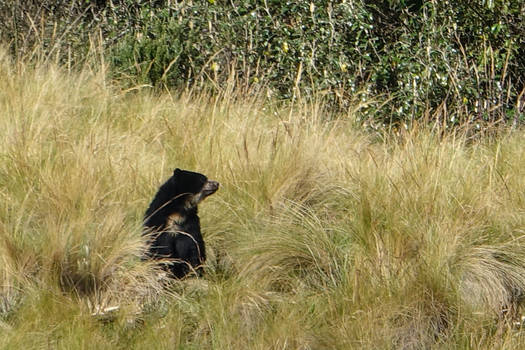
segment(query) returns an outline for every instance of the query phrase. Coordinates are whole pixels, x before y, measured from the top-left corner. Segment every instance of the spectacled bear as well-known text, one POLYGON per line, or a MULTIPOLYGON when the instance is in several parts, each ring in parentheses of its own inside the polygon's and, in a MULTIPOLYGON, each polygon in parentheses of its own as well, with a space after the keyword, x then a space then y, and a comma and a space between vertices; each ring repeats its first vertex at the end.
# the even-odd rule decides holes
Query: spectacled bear
POLYGON ((144 233, 150 235, 150 241, 148 257, 154 259, 166 259, 170 263, 163 266, 172 276, 179 279, 185 277, 188 273, 194 272, 202 276, 202 266, 206 258, 204 241, 201 233, 197 205, 203 200, 217 191, 220 183, 208 179, 205 175, 176 168, 172 175, 159 189, 145 214, 144 223, 144 233))

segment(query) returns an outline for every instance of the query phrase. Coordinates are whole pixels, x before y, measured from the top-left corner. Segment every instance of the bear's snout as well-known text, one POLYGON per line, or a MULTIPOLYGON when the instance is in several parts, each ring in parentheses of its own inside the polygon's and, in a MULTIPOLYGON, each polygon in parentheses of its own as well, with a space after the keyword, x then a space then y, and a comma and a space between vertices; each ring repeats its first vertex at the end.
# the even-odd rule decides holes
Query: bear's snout
POLYGON ((219 186, 219 182, 211 180, 208 180, 204 186, 202 190, 206 197, 214 193, 218 190, 219 186))

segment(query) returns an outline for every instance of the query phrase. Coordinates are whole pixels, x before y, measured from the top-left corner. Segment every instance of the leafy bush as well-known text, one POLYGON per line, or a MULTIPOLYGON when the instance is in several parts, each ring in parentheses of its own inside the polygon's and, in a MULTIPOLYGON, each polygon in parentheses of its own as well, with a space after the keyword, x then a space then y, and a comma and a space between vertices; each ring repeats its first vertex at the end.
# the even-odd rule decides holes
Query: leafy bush
MULTIPOLYGON (((300 98, 321 98, 337 110, 343 110, 361 100, 362 116, 375 125, 403 122, 423 118, 454 124, 465 122, 518 122, 524 118, 523 107, 525 71, 523 4, 517 0, 477 1, 426 1, 407 0, 339 1, 322 0, 306 1, 246 0, 233 2, 217 0, 199 1, 160 1, 100 0, 72 2, 67 11, 57 14, 49 9, 57 7, 40 6, 55 16, 55 22, 84 35, 96 27, 100 32, 115 74, 135 84, 163 85, 172 88, 197 87, 250 93, 264 89, 269 95, 285 100, 300 98)), ((47 4, 64 2, 60 0, 46 0, 47 4)))

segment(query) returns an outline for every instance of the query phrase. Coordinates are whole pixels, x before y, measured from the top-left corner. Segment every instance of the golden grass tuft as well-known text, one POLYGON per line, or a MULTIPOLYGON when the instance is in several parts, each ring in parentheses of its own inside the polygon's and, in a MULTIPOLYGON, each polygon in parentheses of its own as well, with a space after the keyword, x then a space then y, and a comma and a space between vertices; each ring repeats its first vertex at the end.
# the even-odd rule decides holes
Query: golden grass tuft
POLYGON ((397 135, 366 133, 355 124, 353 115, 329 116, 319 104, 298 104, 290 109, 252 99, 152 92, 144 89, 121 91, 102 74, 88 68, 70 74, 57 66, 13 62, 0 50, 0 255, 0 312, 1 348, 44 347, 151 348, 254 348, 342 348, 518 348, 524 344, 522 331, 511 326, 522 315, 521 304, 525 289, 525 256, 522 244, 525 223, 523 131, 472 141, 460 133, 440 134, 418 125, 397 135), (201 204, 200 215, 208 253, 205 278, 179 281, 163 286, 154 265, 140 260, 145 244, 141 234, 142 216, 155 191, 175 167, 199 171, 222 183, 220 191, 201 204))

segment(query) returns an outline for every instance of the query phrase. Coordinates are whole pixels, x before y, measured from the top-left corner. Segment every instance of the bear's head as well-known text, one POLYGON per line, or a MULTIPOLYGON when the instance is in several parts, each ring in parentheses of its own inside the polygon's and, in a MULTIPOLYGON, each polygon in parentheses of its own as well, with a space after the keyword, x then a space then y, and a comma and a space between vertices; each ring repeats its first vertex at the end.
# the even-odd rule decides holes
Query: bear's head
POLYGON ((197 214, 197 205, 204 199, 217 191, 219 187, 219 183, 208 179, 205 175, 199 173, 178 169, 174 170, 173 174, 159 189, 145 214, 145 226, 151 228, 158 230, 162 230, 166 227, 170 226, 174 223, 182 224, 190 213, 197 214))
POLYGON ((173 175, 168 181, 171 193, 177 197, 176 201, 179 202, 178 199, 183 199, 184 207, 188 209, 195 207, 203 200, 217 191, 219 187, 219 183, 217 181, 209 180, 205 175, 177 168, 174 170, 173 175))

